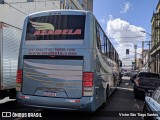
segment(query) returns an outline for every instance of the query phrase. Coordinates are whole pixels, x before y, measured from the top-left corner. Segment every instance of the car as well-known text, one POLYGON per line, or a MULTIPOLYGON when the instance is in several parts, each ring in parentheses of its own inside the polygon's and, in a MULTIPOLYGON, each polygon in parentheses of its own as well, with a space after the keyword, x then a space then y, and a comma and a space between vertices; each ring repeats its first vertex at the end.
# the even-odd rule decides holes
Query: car
POLYGON ((143 109, 143 114, 145 114, 144 119, 147 120, 145 119, 149 120, 148 119, 156 120, 160 120, 160 87, 158 87, 153 94, 154 95, 148 96, 145 97, 145 101, 143 109))
POLYGON ((134 81, 134 86, 133 90, 134 94, 134 97, 137 98, 141 96, 145 96, 145 92, 146 93, 149 91, 154 91, 159 85, 160 87, 160 75, 156 73, 148 72, 140 72, 136 77, 134 81))
POLYGON ((130 76, 130 72, 126 72, 122 75, 125 76, 129 77, 130 76))
POLYGON ((130 78, 131 82, 135 82, 134 81, 137 75, 137 73, 135 73, 131 75, 130 78))

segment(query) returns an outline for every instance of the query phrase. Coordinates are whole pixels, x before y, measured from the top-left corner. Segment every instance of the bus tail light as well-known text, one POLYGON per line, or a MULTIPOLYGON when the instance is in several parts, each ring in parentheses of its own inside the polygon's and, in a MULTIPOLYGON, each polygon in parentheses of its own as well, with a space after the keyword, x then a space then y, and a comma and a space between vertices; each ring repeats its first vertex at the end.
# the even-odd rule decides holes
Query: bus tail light
POLYGON ((83 96, 92 96, 93 94, 93 83, 94 77, 93 79, 94 75, 93 72, 83 72, 83 84, 82 82, 83 86, 83 96))
POLYGON ((21 91, 22 81, 22 75, 23 71, 21 70, 17 70, 16 85, 16 91, 21 91))

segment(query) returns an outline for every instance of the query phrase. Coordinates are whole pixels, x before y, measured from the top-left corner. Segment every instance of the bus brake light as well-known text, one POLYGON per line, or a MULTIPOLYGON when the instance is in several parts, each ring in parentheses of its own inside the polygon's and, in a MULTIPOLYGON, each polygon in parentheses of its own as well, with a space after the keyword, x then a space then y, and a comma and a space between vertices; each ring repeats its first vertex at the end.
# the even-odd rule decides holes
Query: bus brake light
POLYGON ((83 72, 83 96, 92 96, 93 94, 93 78, 94 76, 93 72, 83 72))

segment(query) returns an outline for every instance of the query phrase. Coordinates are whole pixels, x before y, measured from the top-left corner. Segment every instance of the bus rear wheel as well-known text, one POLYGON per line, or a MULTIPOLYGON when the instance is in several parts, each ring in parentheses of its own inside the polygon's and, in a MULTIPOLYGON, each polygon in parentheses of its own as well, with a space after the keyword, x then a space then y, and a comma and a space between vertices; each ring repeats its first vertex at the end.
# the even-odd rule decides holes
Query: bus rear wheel
POLYGON ((102 105, 102 109, 105 108, 107 101, 107 100, 109 96, 109 90, 107 86, 106 93, 104 94, 106 94, 104 102, 102 105))

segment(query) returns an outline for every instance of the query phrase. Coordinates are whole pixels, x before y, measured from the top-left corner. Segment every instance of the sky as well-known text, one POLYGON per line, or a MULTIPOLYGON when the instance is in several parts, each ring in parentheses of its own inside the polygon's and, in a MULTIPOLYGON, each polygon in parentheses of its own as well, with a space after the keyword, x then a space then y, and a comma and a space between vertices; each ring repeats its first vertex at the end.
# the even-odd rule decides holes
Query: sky
MULTIPOLYGON (((123 62, 123 66, 124 64, 129 65, 127 64, 131 65, 134 60, 134 45, 137 45, 137 53, 141 53, 142 49, 142 41, 147 41, 151 40, 151 36, 140 31, 145 31, 150 34, 151 34, 151 19, 153 15, 154 12, 156 12, 156 7, 159 0, 94 0, 94 3, 93 12, 108 37, 112 43, 119 54, 120 58, 123 62), (130 54, 126 56, 126 49, 130 49, 130 54), (130 58, 131 59, 126 59, 126 58, 130 58)), ((147 49, 149 45, 145 44, 145 49, 147 49)), ((136 56, 140 58, 140 55, 136 56)))

